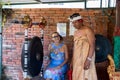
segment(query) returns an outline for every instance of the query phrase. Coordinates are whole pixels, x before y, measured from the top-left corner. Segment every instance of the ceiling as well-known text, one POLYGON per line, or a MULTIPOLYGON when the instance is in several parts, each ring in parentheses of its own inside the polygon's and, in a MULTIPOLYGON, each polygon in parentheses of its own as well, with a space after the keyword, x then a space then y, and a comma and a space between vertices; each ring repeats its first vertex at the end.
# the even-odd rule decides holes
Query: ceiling
MULTIPOLYGON (((5 5, 9 5, 7 6, 12 5, 18 5, 31 4, 43 4, 56 3, 70 3, 77 2, 78 4, 78 2, 82 3, 80 2, 84 3, 84 8, 111 8, 115 7, 116 0, 2 0, 2 3, 5 5), (90 5, 93 4, 93 1, 95 5, 90 5)), ((81 5, 80 3, 79 5, 81 5)))
POLYGON ((43 3, 55 3, 68 2, 77 2, 86 1, 84 0, 3 0, 1 1, 5 4, 33 4, 40 3, 38 4, 43 3))
POLYGON ((38 1, 32 0, 3 0, 1 1, 5 4, 24 4, 28 3, 26 4, 31 3, 29 4, 34 3, 38 3, 38 1))

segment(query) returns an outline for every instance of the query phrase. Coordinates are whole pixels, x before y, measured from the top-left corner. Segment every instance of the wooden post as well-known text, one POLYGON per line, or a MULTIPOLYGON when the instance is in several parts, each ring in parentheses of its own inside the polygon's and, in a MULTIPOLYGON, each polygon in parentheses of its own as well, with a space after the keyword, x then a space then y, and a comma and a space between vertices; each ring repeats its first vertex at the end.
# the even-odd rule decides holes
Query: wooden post
POLYGON ((116 27, 120 27, 120 0, 116 0, 116 27))
POLYGON ((120 36, 120 0, 116 0, 116 23, 114 31, 114 36, 120 36))
MULTIPOLYGON (((2 77, 2 6, 0 2, 0 80, 2 77)), ((0 0, 0 1, 1 1, 2 0, 0 0)))

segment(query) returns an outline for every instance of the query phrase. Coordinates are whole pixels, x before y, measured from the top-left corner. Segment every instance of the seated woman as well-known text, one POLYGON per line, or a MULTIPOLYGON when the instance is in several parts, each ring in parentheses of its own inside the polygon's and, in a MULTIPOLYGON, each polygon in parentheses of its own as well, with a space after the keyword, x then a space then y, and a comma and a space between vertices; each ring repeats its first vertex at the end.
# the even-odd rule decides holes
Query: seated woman
POLYGON ((53 34, 52 32, 52 37, 53 43, 50 44, 48 48, 49 52, 50 50, 49 54, 50 58, 50 62, 47 67, 45 71, 44 72, 44 79, 49 80, 65 80, 65 75, 64 74, 66 73, 67 69, 68 53, 68 50, 66 45, 63 43, 63 39, 62 36, 59 35, 59 33, 55 32, 53 34))

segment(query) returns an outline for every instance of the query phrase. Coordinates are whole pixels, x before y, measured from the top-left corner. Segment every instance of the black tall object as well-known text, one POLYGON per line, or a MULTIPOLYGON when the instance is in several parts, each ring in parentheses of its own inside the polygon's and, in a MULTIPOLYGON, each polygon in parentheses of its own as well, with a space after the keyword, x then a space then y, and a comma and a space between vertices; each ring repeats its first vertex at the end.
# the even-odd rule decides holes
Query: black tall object
POLYGON ((95 60, 96 63, 103 62, 103 61, 107 60, 107 55, 112 53, 112 47, 110 42, 107 38, 102 35, 98 34, 96 34, 95 37, 96 37, 95 46, 95 51, 96 55, 95 60))
POLYGON ((27 53, 28 51, 27 56, 27 67, 24 66, 25 62, 25 59, 24 59, 26 55, 25 51, 24 50, 25 42, 22 50, 21 61, 23 70, 27 69, 25 70, 27 70, 27 75, 30 75, 32 77, 38 76, 40 72, 42 66, 43 60, 43 46, 40 38, 36 36, 34 36, 30 41, 29 39, 27 43, 28 43, 27 47, 28 45, 28 49, 27 53))

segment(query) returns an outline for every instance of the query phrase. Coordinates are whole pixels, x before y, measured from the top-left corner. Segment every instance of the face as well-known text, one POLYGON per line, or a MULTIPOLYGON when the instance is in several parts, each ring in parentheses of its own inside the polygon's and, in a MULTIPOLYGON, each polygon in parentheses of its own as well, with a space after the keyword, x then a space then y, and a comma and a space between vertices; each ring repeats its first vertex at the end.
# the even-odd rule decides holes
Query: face
POLYGON ((60 37, 57 33, 53 33, 55 34, 52 34, 52 39, 55 43, 59 43, 60 41, 60 37))
POLYGON ((82 22, 80 22, 77 20, 72 22, 73 26, 77 29, 80 29, 82 25, 82 22))

